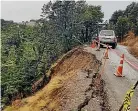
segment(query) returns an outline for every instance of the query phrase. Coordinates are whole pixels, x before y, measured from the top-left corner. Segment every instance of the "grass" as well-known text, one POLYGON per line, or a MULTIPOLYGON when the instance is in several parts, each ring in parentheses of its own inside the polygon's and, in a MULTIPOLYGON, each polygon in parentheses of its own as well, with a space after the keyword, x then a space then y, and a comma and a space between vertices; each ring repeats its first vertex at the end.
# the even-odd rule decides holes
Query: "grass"
POLYGON ((50 110, 52 109, 56 109, 56 111, 61 110, 59 109, 60 103, 60 99, 62 99, 62 94, 64 87, 65 81, 67 81, 71 76, 72 75, 68 75, 66 76, 57 76, 53 77, 48 85, 38 92, 33 96, 27 98, 22 100, 22 101, 26 101, 27 104, 23 105, 25 106, 19 107, 9 106, 4 110, 7 111, 16 111, 14 110, 19 111, 39 111, 43 109, 47 110, 50 109, 50 110))

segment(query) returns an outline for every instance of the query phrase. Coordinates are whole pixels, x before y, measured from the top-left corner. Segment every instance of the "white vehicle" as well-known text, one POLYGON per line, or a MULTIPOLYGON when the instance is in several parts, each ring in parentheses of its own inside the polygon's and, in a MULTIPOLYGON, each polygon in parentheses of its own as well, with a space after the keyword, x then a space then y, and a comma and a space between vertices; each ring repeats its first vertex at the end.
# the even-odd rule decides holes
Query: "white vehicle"
MULTIPOLYGON (((111 45, 113 49, 115 49, 117 45, 117 39, 115 35, 115 32, 112 30, 101 30, 98 37, 98 40, 102 43, 111 45)), ((102 45, 99 46, 102 47, 102 45)))

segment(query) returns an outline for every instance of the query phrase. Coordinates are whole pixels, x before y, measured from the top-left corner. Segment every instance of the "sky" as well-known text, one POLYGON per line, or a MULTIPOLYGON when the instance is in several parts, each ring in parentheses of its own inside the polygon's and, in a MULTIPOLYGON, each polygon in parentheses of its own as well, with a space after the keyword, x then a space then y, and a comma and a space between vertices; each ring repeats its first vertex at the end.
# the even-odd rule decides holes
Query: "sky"
MULTIPOLYGON (((49 1, 1 1, 1 18, 7 20, 12 20, 16 22, 28 21, 32 19, 39 19, 41 14, 41 9, 43 5, 44 4, 48 2, 49 1)), ((86 0, 87 3, 93 5, 101 5, 102 7, 102 12, 104 12, 104 20, 109 20, 114 11, 119 10, 119 9, 123 10, 125 9, 127 5, 128 5, 133 1, 88 1, 86 0)))

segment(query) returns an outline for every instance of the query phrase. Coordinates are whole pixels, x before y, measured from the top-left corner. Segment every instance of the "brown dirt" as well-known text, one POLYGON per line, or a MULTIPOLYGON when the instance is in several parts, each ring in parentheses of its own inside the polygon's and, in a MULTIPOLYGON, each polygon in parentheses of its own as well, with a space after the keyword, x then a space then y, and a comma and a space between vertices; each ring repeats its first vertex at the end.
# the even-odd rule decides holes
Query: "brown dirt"
POLYGON ((49 83, 41 90, 39 91, 34 95, 30 97, 26 98, 22 100, 19 106, 9 106, 4 110, 7 111, 66 111, 77 110, 79 111, 83 109, 90 109, 87 111, 94 111, 94 109, 97 111, 109 111, 106 93, 105 94, 103 81, 101 80, 100 84, 101 84, 99 88, 97 90, 96 83, 96 77, 95 75, 97 71, 101 65, 101 62, 96 59, 95 55, 89 53, 84 51, 83 48, 78 48, 74 49, 66 54, 59 60, 57 62, 50 70, 51 79, 49 83), (92 107, 89 103, 89 101, 93 101, 92 107), (85 107, 87 106, 91 108, 89 108, 85 107))
POLYGON ((122 43, 120 44, 127 46, 128 46, 130 53, 131 53, 136 57, 138 57, 138 35, 136 38, 133 32, 129 31, 129 32, 126 36, 126 37, 122 43))

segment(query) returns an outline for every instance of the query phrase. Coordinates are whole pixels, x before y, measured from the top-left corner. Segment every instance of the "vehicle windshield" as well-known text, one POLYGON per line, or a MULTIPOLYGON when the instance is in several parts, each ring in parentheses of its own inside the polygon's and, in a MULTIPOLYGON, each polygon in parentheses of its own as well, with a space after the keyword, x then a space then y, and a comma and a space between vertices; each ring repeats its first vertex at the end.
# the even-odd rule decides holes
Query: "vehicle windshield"
POLYGON ((107 30, 103 31, 101 31, 100 36, 113 36, 113 31, 107 30))

